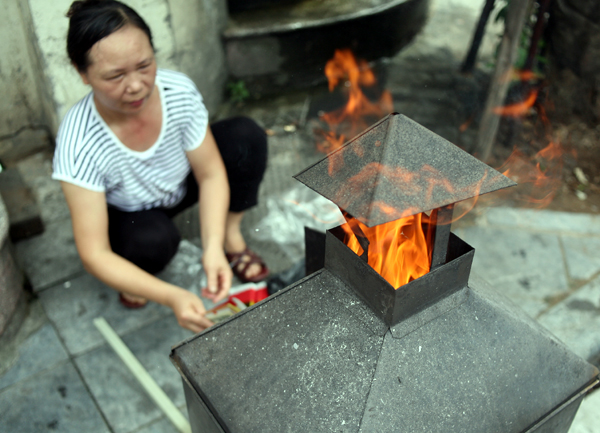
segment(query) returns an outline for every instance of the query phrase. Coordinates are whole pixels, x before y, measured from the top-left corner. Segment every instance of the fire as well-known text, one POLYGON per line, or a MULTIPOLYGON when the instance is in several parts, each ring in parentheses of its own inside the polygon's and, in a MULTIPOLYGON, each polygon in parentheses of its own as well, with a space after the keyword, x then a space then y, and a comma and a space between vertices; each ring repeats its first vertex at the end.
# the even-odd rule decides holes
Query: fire
POLYGON ((345 185, 341 187, 333 199, 341 208, 346 209, 353 203, 364 203, 363 207, 356 211, 362 214, 367 215, 385 214, 388 220, 403 218, 419 212, 418 208, 435 209, 441 205, 434 201, 435 192, 441 190, 453 195, 467 195, 474 198, 458 203, 451 221, 443 221, 442 224, 449 224, 461 218, 473 208, 478 200, 482 186, 490 178, 487 171, 474 183, 459 188, 453 185, 431 166, 424 164, 418 172, 413 172, 402 167, 391 167, 375 162, 369 162, 357 174, 346 180, 345 185), (417 197, 421 207, 412 206, 407 201, 401 209, 391 206, 384 202, 365 198, 370 192, 378 188, 384 188, 389 190, 402 189, 404 195, 408 197, 417 197))
POLYGON ((328 79, 330 93, 341 84, 344 92, 347 93, 348 100, 346 105, 342 108, 322 115, 320 119, 327 124, 329 131, 319 131, 324 140, 317 144, 317 149, 327 154, 337 149, 349 138, 353 137, 367 128, 373 120, 378 120, 393 111, 393 103, 391 95, 388 91, 384 91, 377 102, 372 102, 363 93, 362 88, 375 86, 376 82, 376 77, 366 61, 356 59, 349 49, 335 51, 334 57, 328 61, 325 67, 325 73, 328 79))
MULTIPOLYGON (((394 287, 398 288, 428 273, 431 266, 433 223, 434 218, 417 210, 408 203, 400 210, 382 202, 364 200, 365 205, 371 207, 360 214, 383 213, 393 221, 370 228, 347 214, 347 222, 341 226, 346 234, 344 243, 359 256, 364 253, 363 246, 368 244, 367 253, 368 264, 394 287)), ((331 92, 342 84, 348 98, 346 106, 338 110, 322 115, 320 119, 328 125, 329 131, 319 131, 323 141, 317 144, 319 150, 328 153, 328 168, 330 176, 335 176, 344 164, 342 152, 336 152, 346 140, 363 132, 374 121, 393 111, 393 104, 390 92, 384 91, 378 102, 372 102, 363 93, 362 88, 376 85, 375 77, 365 61, 355 59, 350 50, 337 50, 333 59, 328 62, 325 68, 331 92)), ((434 201, 436 189, 441 188, 453 194, 458 192, 454 186, 431 166, 425 165, 414 173, 403 167, 388 167, 376 162, 368 162, 359 173, 347 180, 346 184, 334 201, 343 209, 362 195, 374 190, 379 182, 385 182, 385 187, 401 188, 404 195, 419 197, 419 201, 426 204, 434 201)), ((487 176, 487 172, 480 181, 466 187, 477 195, 487 176)), ((360 157, 364 149, 353 145, 353 151, 360 157)), ((450 224, 452 221, 437 221, 441 224, 450 224)), ((431 209, 437 206, 425 207, 431 209)))
MULTIPOLYGON (((365 60, 357 60, 350 50, 336 50, 333 58, 326 64, 325 73, 328 78, 330 92, 342 83, 349 99, 343 108, 322 115, 320 119, 327 124, 329 131, 321 131, 324 140, 316 145, 321 152, 329 153, 329 174, 333 175, 343 164, 342 156, 333 151, 340 148, 347 139, 355 136, 365 130, 372 121, 376 121, 393 111, 393 103, 391 95, 388 91, 384 91, 377 102, 372 102, 363 93, 362 88, 375 86, 376 82, 375 76, 365 60)), ((368 263, 372 267, 395 288, 399 287, 429 271, 429 258, 421 223, 422 216, 415 215, 371 228, 350 217, 347 223, 341 226, 347 234, 345 242, 354 252, 360 255, 363 251, 352 228, 364 234, 370 243, 368 251, 368 263)), ((383 168, 378 164, 373 164, 366 167, 361 177, 374 175, 373 170, 377 171, 383 168)), ((393 177, 407 180, 411 177, 411 173, 396 173, 393 177)), ((396 209, 388 209, 385 204, 379 203, 381 211, 393 213, 396 209)), ((411 182, 403 182, 409 186, 411 182)))
MULTIPOLYGON (((563 159, 565 152, 558 141, 552 138, 552 128, 543 106, 537 102, 539 88, 533 88, 524 101, 502 107, 497 107, 494 111, 497 115, 519 118, 523 117, 535 109, 544 127, 549 144, 532 157, 528 156, 522 151, 515 147, 511 155, 498 169, 506 176, 517 182, 519 186, 512 192, 517 200, 537 208, 546 207, 554 198, 560 186, 563 166, 563 159)), ((512 77, 523 82, 534 81, 540 77, 529 71, 514 71, 512 77)))
POLYGON ((518 81, 521 86, 531 88, 527 93, 527 97, 522 101, 507 105, 493 108, 493 112, 501 116, 517 118, 525 116, 536 104, 540 88, 539 81, 541 77, 540 75, 528 70, 522 70, 512 69, 506 78, 506 81, 518 81))
MULTIPOLYGON (((358 237, 364 237, 368 242, 368 264, 396 289, 428 273, 431 266, 434 218, 424 213, 415 213, 415 208, 398 209, 380 201, 374 201, 370 205, 379 212, 397 220, 370 227, 345 213, 347 221, 342 227, 346 234, 343 242, 360 257, 364 252, 358 237)), ((461 206, 455 207, 454 216, 448 215, 434 222, 439 226, 449 224, 463 216, 475 205, 483 184, 488 177, 487 171, 478 182, 458 190, 427 164, 416 174, 400 167, 393 169, 377 163, 368 163, 360 173, 347 181, 348 191, 367 191, 376 187, 376 183, 368 183, 377 178, 375 174, 381 174, 390 187, 404 188, 405 192, 421 197, 426 204, 432 199, 434 188, 441 188, 453 194, 464 191, 470 195, 474 195, 474 199, 461 202, 461 206)), ((343 197, 339 197, 337 202, 341 202, 343 197)), ((349 194, 352 198, 357 196, 349 194)))
POLYGON ((512 117, 516 117, 516 118, 524 116, 533 106, 536 102, 539 90, 535 88, 524 101, 500 107, 496 107, 493 111, 497 114, 503 116, 512 117))
POLYGON ((553 199, 561 183, 564 151, 558 143, 553 141, 548 146, 541 150, 532 158, 526 156, 523 152, 518 149, 514 149, 512 154, 499 169, 506 176, 512 179, 519 184, 517 200, 526 202, 536 208, 542 208, 547 206, 553 199))
POLYGON ((348 247, 358 255, 363 255, 363 250, 352 226, 357 226, 369 242, 368 251, 368 264, 396 289, 427 273, 430 269, 430 257, 428 243, 422 226, 429 221, 429 217, 423 213, 414 215, 370 228, 353 218, 341 226, 346 234, 344 242, 348 247))

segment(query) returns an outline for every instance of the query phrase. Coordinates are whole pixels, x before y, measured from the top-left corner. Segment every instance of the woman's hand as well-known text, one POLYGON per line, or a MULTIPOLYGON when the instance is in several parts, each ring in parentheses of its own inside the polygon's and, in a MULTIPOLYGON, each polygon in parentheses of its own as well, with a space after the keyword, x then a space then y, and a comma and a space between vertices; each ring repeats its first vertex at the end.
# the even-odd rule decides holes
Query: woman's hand
MULTIPOLYGON (((105 197, 104 193, 90 191, 75 185, 63 182, 62 187, 72 215, 73 229, 76 244, 81 258, 86 270, 114 289, 132 296, 141 297, 170 307, 174 312, 180 325, 194 332, 199 332, 214 324, 205 317, 206 311, 201 299, 184 289, 161 280, 136 266, 131 262, 116 254, 111 250, 108 234, 108 217, 105 197)), ((223 278, 228 291, 231 279, 223 278)))
POLYGON ((207 289, 203 291, 203 295, 215 302, 218 302, 226 297, 231 286, 232 272, 224 252, 225 226, 229 204, 229 188, 226 171, 218 148, 209 127, 207 127, 206 135, 200 146, 186 153, 199 187, 199 212, 201 224, 201 236, 204 252, 202 260, 207 278, 207 289))
POLYGON ((200 298, 194 294, 184 289, 180 289, 172 294, 167 304, 173 311, 180 326, 196 333, 200 332, 214 324, 211 321, 205 317, 206 310, 200 298))
POLYGON ((207 279, 207 289, 201 294, 216 303, 224 299, 227 295, 231 286, 232 276, 232 271, 226 258, 222 248, 214 248, 205 250, 202 260, 207 279))

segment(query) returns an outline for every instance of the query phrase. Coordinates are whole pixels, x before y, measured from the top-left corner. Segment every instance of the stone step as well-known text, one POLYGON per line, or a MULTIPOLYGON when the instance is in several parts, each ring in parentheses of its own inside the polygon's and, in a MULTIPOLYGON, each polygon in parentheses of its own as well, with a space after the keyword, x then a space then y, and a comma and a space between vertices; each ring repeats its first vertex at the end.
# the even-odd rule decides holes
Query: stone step
POLYGON ((6 205, 10 223, 9 235, 13 242, 41 233, 44 229, 41 217, 41 212, 34 195, 29 187, 22 177, 18 167, 21 161, 38 153, 52 149, 52 140, 49 131, 43 127, 28 126, 22 128, 13 135, 0 140, 0 193, 6 205))
POLYGON ((52 140, 49 132, 46 128, 40 127, 24 127, 12 136, 0 140, 0 160, 6 168, 13 167, 20 161, 30 156, 47 149, 51 148, 52 144, 52 140))
POLYGON ((426 22, 429 0, 333 0, 325 2, 321 0, 305 0, 279 6, 233 13, 223 34, 228 66, 232 79, 244 81, 252 96, 268 95, 287 89, 301 89, 327 82, 323 70, 327 61, 332 58, 336 49, 350 48, 357 57, 369 61, 392 56, 409 43, 426 22))
POLYGON ((9 228, 7 209, 0 195, 0 347, 6 347, 8 341, 12 339, 24 317, 24 313, 26 308, 22 289, 23 285, 23 277, 21 272, 18 268, 12 253, 12 247, 8 238, 9 228))
POLYGON ((10 239, 14 242, 43 232, 44 228, 39 207, 29 187, 25 184, 17 167, 12 167, 4 170, 0 174, 0 195, 4 201, 7 211, 10 224, 9 231, 10 239))

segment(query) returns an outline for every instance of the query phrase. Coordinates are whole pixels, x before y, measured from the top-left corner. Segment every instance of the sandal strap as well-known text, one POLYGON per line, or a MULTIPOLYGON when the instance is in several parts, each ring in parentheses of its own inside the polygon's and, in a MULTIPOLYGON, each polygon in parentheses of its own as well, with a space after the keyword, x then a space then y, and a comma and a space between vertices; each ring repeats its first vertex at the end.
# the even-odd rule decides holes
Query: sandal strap
POLYGON ((262 259, 253 251, 247 247, 244 251, 236 253, 226 253, 226 257, 235 275, 245 282, 256 282, 268 275, 268 268, 262 259), (254 264, 259 264, 261 267, 261 272, 255 277, 246 278, 246 273, 249 267, 254 264), (242 259, 247 258, 247 261, 242 259))
POLYGON ((238 265, 240 263, 262 263, 261 258, 254 252, 247 247, 244 251, 236 253, 226 253, 226 256, 231 267, 238 265), (249 257, 250 259, 246 261, 241 261, 245 257, 249 257))

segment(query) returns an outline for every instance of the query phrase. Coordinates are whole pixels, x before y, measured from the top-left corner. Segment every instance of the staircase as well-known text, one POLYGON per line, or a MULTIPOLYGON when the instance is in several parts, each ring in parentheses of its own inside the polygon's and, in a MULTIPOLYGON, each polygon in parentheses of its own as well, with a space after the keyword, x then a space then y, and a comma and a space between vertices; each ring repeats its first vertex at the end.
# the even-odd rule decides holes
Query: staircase
POLYGON ((425 23, 430 0, 229 0, 230 20, 223 35, 229 71, 233 80, 243 80, 247 88, 254 97, 276 93, 286 89, 301 89, 327 82, 323 70, 326 63, 332 57, 336 49, 350 48, 357 57, 370 61, 392 56, 411 41, 425 23))

